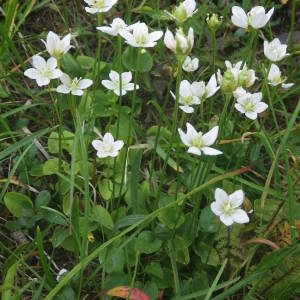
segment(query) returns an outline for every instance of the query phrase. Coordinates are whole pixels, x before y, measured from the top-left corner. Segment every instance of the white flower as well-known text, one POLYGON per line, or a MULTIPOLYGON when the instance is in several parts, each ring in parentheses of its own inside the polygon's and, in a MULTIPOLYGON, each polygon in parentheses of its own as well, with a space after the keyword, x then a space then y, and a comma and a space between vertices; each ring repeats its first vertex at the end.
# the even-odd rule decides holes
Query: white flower
POLYGON ((199 66, 199 59, 197 58, 193 58, 193 59, 189 56, 187 56, 182 66, 183 70, 187 72, 193 72, 197 70, 199 66))
POLYGON ((58 35, 51 31, 47 34, 47 37, 46 41, 42 40, 42 41, 45 45, 48 52, 52 57, 58 58, 64 54, 69 51, 69 50, 72 46, 70 44, 71 38, 71 34, 67 34, 64 38, 60 39, 58 35))
POLYGON ((255 29, 258 29, 264 27, 270 19, 274 11, 274 8, 270 9, 267 14, 265 11, 265 8, 261 6, 257 6, 253 8, 246 14, 244 10, 240 7, 236 6, 232 6, 232 14, 231 19, 232 23, 238 27, 246 29, 250 26, 255 29))
POLYGON ((188 147, 188 153, 192 153, 200 156, 202 152, 207 155, 217 155, 222 154, 222 152, 213 148, 209 147, 210 146, 216 141, 218 135, 218 131, 219 127, 217 125, 208 132, 206 134, 202 134, 202 132, 197 132, 194 127, 190 124, 186 122, 187 132, 188 133, 184 133, 181 129, 178 129, 179 134, 182 141, 188 147))
POLYGON ((195 0, 185 0, 177 7, 175 9, 172 15, 173 18, 180 23, 182 23, 188 18, 195 14, 196 12, 195 7, 196 9, 196 4, 195 0))
POLYGON ((89 6, 90 7, 85 7, 85 9, 87 12, 92 14, 106 12, 110 10, 117 2, 119 0, 84 0, 89 6))
POLYGON ((38 85, 39 86, 49 85, 51 79, 55 79, 61 77, 62 73, 59 69, 55 68, 57 67, 57 61, 54 57, 49 58, 46 63, 44 58, 38 55, 34 55, 32 59, 32 64, 34 68, 30 68, 25 71, 23 74, 31 79, 35 79, 38 85))
POLYGON ((282 60, 284 58, 290 54, 286 54, 287 46, 286 44, 281 44, 280 40, 277 38, 276 38, 272 40, 274 41, 268 42, 269 41, 264 41, 264 53, 265 55, 270 61, 275 62, 282 60))
POLYGON ((268 74, 268 78, 269 84, 274 86, 281 85, 283 89, 284 88, 287 89, 293 86, 295 84, 293 83, 283 83, 286 81, 286 77, 282 77, 281 74, 281 72, 278 66, 277 65, 272 63, 268 74))
POLYGON ((64 268, 62 268, 58 273, 56 277, 56 281, 59 282, 61 278, 62 278, 64 274, 68 272, 68 270, 64 268))
POLYGON ((56 88, 56 92, 66 94, 70 93, 73 95, 79 96, 83 95, 83 89, 85 89, 92 85, 93 81, 89 79, 83 79, 75 77, 75 78, 71 80, 71 79, 67 74, 63 73, 60 78, 60 80, 62 83, 62 85, 60 85, 56 88))
POLYGON ((242 88, 240 87, 235 90, 233 94, 237 99, 237 103, 235 104, 235 108, 242 113, 246 115, 249 119, 254 120, 256 119, 258 114, 261 113, 267 109, 268 105, 260 100, 262 100, 262 93, 258 93, 250 94, 252 93, 248 93, 242 88))
POLYGON ((125 40, 127 44, 131 45, 133 47, 137 47, 146 48, 153 47, 157 44, 157 40, 158 40, 162 37, 163 33, 162 31, 155 31, 149 34, 149 30, 146 24, 142 22, 139 22, 132 25, 128 26, 128 30, 120 30, 119 33, 125 40), (132 29, 132 32, 127 31, 132 29))
MULTIPOLYGON (((203 87, 196 82, 195 82, 191 84, 186 80, 182 80, 180 84, 179 91, 179 99, 178 103, 183 104, 178 107, 186 113, 194 113, 194 109, 190 106, 193 105, 199 105, 200 103, 200 97, 203 95, 205 86, 203 87)), ((171 94, 175 100, 176 96, 171 91, 171 94)))
POLYGON ((194 43, 194 39, 193 28, 190 27, 188 33, 187 37, 181 28, 176 30, 175 38, 172 32, 167 29, 167 30, 164 37, 164 42, 167 48, 168 48, 173 52, 176 54, 182 55, 186 55, 190 52, 193 47, 194 43))
POLYGON ((242 190, 238 190, 233 193, 229 195, 223 190, 218 187, 215 191, 215 201, 211 203, 211 209, 213 213, 219 217, 221 221, 227 226, 231 225, 235 222, 239 224, 247 223, 249 222, 249 218, 247 214, 244 210, 240 208, 244 200, 244 194, 242 190))
POLYGON ((221 87, 217 85, 216 75, 214 73, 210 78, 210 79, 206 86, 205 85, 205 90, 204 97, 207 98, 208 98, 214 95, 220 88, 221 87))
MULTIPOLYGON (((121 83, 120 80, 120 74, 115 71, 111 70, 112 71, 108 74, 111 80, 102 80, 101 83, 108 89, 113 90, 113 91, 116 95, 120 96, 120 86, 121 88, 122 96, 126 94, 128 90, 129 91, 135 90, 134 89, 134 84, 130 82, 132 78, 132 73, 130 72, 125 72, 121 74, 121 83)), ((136 89, 138 89, 140 85, 136 85, 136 89)))
POLYGON ((119 34, 120 30, 126 30, 127 28, 127 26, 124 21, 120 18, 115 18, 110 25, 111 26, 104 26, 96 27, 96 29, 101 31, 107 34, 112 36, 116 36, 119 34))
POLYGON ((93 140, 92 143, 93 147, 97 150, 97 155, 99 158, 112 157, 116 157, 119 153, 120 149, 121 149, 125 143, 121 140, 114 141, 113 137, 110 133, 106 133, 103 138, 102 140, 93 140))

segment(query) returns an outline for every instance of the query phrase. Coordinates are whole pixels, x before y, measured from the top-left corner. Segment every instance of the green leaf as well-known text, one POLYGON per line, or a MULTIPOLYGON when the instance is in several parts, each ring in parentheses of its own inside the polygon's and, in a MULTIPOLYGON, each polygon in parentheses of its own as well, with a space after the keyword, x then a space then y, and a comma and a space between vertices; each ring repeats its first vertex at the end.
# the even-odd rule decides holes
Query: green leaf
POLYGON ((144 231, 139 234, 139 235, 136 242, 135 249, 141 253, 143 253, 148 254, 153 253, 159 250, 162 244, 162 241, 156 238, 154 234, 150 231, 144 231))
POLYGON ((10 266, 5 275, 5 276, 2 287, 1 286, 2 293, 1 300, 7 300, 16 299, 13 291, 17 288, 14 285, 15 275, 16 275, 18 263, 17 262, 10 266))
POLYGON ((209 246, 203 242, 199 242, 194 248, 195 253, 200 257, 203 264, 207 264, 212 266, 216 266, 220 265, 220 259, 218 254, 215 248, 209 246))
POLYGON ((96 221, 97 222, 103 226, 109 229, 112 229, 114 226, 114 224, 110 214, 109 213, 105 208, 99 205, 95 205, 92 209, 92 220, 96 221))
POLYGON ((29 216, 33 214, 33 206, 32 202, 29 197, 23 194, 16 192, 8 192, 4 197, 4 202, 8 210, 16 217, 29 216))
POLYGON ((62 65, 64 72, 68 74, 71 77, 80 77, 82 74, 83 73, 80 65, 70 53, 66 53, 62 58, 62 65))
POLYGON ((69 232, 68 229, 63 229, 60 227, 54 231, 54 232, 51 239, 52 245, 55 248, 59 247, 68 237, 69 236, 69 232))
POLYGON ((38 208, 41 206, 47 206, 49 203, 51 199, 51 195, 50 195, 49 191, 45 190, 43 191, 41 191, 37 197, 35 201, 35 207, 38 208))
POLYGON ((199 223, 201 227, 204 232, 216 232, 219 226, 219 222, 215 216, 212 212, 209 205, 201 211, 200 217, 200 221, 199 223))
MULTIPOLYGON (((65 130, 62 132, 61 145, 62 149, 66 150, 69 154, 71 154, 73 145, 74 135, 72 132, 65 130)), ((48 140, 48 149, 50 153, 55 154, 59 153, 59 134, 56 132, 52 132, 49 137, 48 140)))
POLYGON ((76 59, 82 69, 87 70, 89 70, 93 68, 96 62, 94 57, 86 56, 77 56, 76 59))
POLYGON ((54 158, 52 159, 48 159, 50 160, 46 161, 43 167, 43 174, 46 175, 52 175, 58 173, 59 169, 59 160, 58 158, 54 158))
POLYGON ((152 68, 153 64, 153 60, 151 55, 144 49, 142 51, 132 47, 127 47, 123 54, 123 60, 124 67, 131 71, 135 71, 136 69, 136 63, 137 51, 141 51, 140 57, 140 61, 138 69, 139 72, 149 72, 152 68))
POLYGON ((43 214, 44 219, 45 219, 52 224, 67 225, 68 225, 68 222, 66 218, 63 214, 56 210, 48 207, 41 206, 40 208, 43 214))
POLYGON ((112 196, 113 184, 111 180, 104 178, 106 179, 101 180, 98 185, 99 191, 103 199, 107 200, 111 199, 112 196))
POLYGON ((166 209, 159 213, 158 218, 161 222, 165 224, 168 228, 173 229, 180 227, 184 222, 185 218, 180 207, 173 207, 166 209))
POLYGON ((5 99, 3 98, 8 98, 9 96, 8 91, 7 93, 6 89, 3 88, 1 84, 0 85, 0 98, 5 99))

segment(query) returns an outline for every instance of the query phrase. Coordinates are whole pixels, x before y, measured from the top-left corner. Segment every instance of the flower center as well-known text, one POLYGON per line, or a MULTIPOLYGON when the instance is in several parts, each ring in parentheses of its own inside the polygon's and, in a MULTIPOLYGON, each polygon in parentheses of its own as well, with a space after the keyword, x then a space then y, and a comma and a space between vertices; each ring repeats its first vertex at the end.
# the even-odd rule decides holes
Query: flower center
POLYGON ((181 103, 185 105, 190 105, 192 101, 192 97, 190 94, 189 96, 183 97, 181 97, 181 103))
POLYGON ((249 101, 247 102, 243 105, 243 106, 246 112, 250 112, 254 110, 254 108, 255 104, 249 101))
POLYGON ((112 152, 113 148, 114 147, 110 144, 104 144, 103 147, 104 151, 109 153, 112 152))
POLYGON ((222 206, 222 210, 225 215, 230 215, 232 214, 234 209, 233 208, 230 202, 226 201, 228 202, 224 202, 224 204, 222 206))
POLYGON ((95 0, 93 5, 94 5, 95 8, 100 9, 104 7, 104 0, 95 0))
POLYGON ((200 149, 204 146, 204 143, 202 138, 202 134, 203 133, 199 132, 196 137, 192 140, 192 146, 193 146, 200 149))
POLYGON ((135 36, 135 40, 138 45, 144 45, 146 41, 146 39, 145 35, 141 34, 135 36))
POLYGON ((40 75, 43 77, 49 78, 51 74, 51 72, 48 67, 45 67, 40 70, 40 75))
POLYGON ((78 86, 80 79, 81 78, 77 79, 77 77, 75 77, 72 81, 70 85, 70 89, 74 89, 72 90, 78 89, 78 86))

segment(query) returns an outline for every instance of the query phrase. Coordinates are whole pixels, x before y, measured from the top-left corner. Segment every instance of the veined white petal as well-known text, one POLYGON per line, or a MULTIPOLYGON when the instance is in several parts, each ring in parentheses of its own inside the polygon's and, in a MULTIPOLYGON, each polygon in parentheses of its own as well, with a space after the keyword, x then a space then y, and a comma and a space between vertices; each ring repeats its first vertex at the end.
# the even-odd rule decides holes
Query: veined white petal
POLYGON ((47 61, 47 65, 50 70, 54 70, 57 66, 57 61, 54 57, 50 57, 47 61))
POLYGON ((119 82, 120 77, 119 73, 113 70, 111 70, 109 74, 109 79, 110 77, 111 81, 115 82, 119 82))
POLYGON ((257 117, 257 113, 255 112, 245 112, 246 117, 247 117, 252 120, 255 120, 257 117))
POLYGON ((282 88, 287 89, 292 88, 290 87, 294 86, 294 83, 282 83, 281 87, 282 85, 282 88))
POLYGON ((24 73, 24 75, 30 78, 31 79, 37 79, 40 75, 41 74, 37 71, 38 70, 34 68, 31 68, 27 69, 24 73))
POLYGON ((179 106, 180 109, 186 113, 187 113, 190 114, 188 113, 193 113, 194 111, 193 107, 185 105, 186 106, 179 106))
POLYGON ((229 197, 227 193, 222 189, 220 188, 216 188, 214 196, 216 201, 219 205, 222 205, 223 203, 228 201, 229 197))
POLYGON ((71 83, 71 79, 68 74, 64 73, 63 72, 61 76, 60 77, 60 81, 64 84, 62 85, 69 86, 71 83))
POLYGON ((190 146, 187 152, 193 154, 200 156, 201 154, 201 150, 199 148, 192 146, 191 148, 190 146))
POLYGON ((233 6, 232 9, 232 14, 231 19, 232 23, 238 27, 244 28, 244 29, 248 27, 248 18, 245 12, 242 8, 237 6, 233 6))
POLYGON ((264 111, 268 108, 268 105, 266 103, 262 102, 258 102, 257 104, 256 102, 255 108, 255 112, 260 113, 264 111))
POLYGON ((212 156, 223 154, 224 153, 216 149, 209 147, 205 146, 200 149, 202 150, 204 154, 212 156))
POLYGON ((78 86, 79 89, 85 89, 89 87, 93 84, 93 81, 89 79, 83 79, 79 81, 78 86))
POLYGON ((235 209, 232 215, 232 217, 234 221, 235 222, 239 224, 247 223, 249 222, 249 218, 247 214, 244 210, 240 209, 236 209, 236 211, 235 209))
POLYGON ((116 88, 116 84, 109 80, 102 80, 101 82, 103 86, 110 90, 114 90, 116 88))
POLYGON ((236 109, 243 114, 246 112, 242 105, 240 103, 236 103, 235 106, 236 109))
POLYGON ((114 143, 114 139, 111 133, 107 132, 109 133, 104 133, 106 134, 102 137, 104 138, 102 139, 104 144, 112 144, 114 143))
POLYGON ((231 226, 232 225, 234 221, 232 216, 228 216, 223 214, 220 216, 220 220, 227 226, 231 226))
POLYGON ((210 207, 213 213, 218 216, 222 215, 222 210, 220 204, 215 201, 211 203, 210 207))
POLYGON ((237 208, 241 206, 244 200, 244 194, 242 190, 238 190, 233 193, 229 195, 229 200, 232 205, 233 208, 237 208))
POLYGON ((65 85, 59 85, 56 89, 57 92, 60 93, 66 94, 70 93, 70 88, 65 85))
POLYGON ((188 136, 179 128, 178 131, 179 134, 182 142, 186 145, 184 146, 191 146, 190 140, 188 136))
POLYGON ((52 70, 50 75, 49 78, 52 79, 60 78, 62 74, 62 71, 58 69, 53 69, 55 70, 52 70))
POLYGON ((36 80, 36 81, 39 87, 40 86, 44 86, 49 84, 50 83, 50 79, 45 77, 38 77, 36 80))
POLYGON ((119 140, 114 142, 114 146, 115 150, 119 150, 123 147, 124 143, 123 141, 119 140))
POLYGON ((149 41, 150 42, 154 42, 158 40, 162 37, 163 33, 162 31, 155 31, 151 33, 150 33, 148 37, 149 41))
POLYGON ((38 55, 34 55, 32 58, 32 63, 33 67, 39 70, 45 68, 46 68, 47 65, 45 59, 42 57, 38 55))
POLYGON ((216 141, 218 134, 219 127, 217 126, 216 126, 211 129, 211 130, 204 134, 202 138, 205 146, 209 146, 213 144, 216 141))
POLYGON ((131 81, 132 79, 132 73, 130 72, 124 72, 124 74, 123 72, 121 76, 122 78, 122 86, 123 84, 125 85, 131 81))
POLYGON ((76 90, 72 90, 71 93, 73 95, 78 96, 82 96, 83 95, 83 91, 80 89, 74 89, 76 90))

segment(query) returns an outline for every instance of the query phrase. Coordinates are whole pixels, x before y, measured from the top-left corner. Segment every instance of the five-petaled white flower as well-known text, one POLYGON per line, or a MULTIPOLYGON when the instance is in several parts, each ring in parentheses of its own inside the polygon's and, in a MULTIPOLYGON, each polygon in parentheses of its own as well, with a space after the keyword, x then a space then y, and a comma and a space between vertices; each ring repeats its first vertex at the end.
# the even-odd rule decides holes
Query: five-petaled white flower
POLYGON ((56 90, 59 93, 67 94, 70 93, 73 95, 79 96, 83 95, 83 89, 85 89, 91 86, 93 82, 92 80, 88 79, 83 79, 75 77, 74 79, 71 79, 67 74, 63 73, 60 78, 60 81, 63 83, 57 87, 56 90))
POLYGON ((250 26, 255 29, 258 29, 263 27, 267 24, 271 17, 274 11, 274 8, 270 9, 266 14, 265 8, 261 6, 257 6, 252 8, 247 14, 245 12, 241 7, 237 6, 233 6, 232 9, 232 14, 231 19, 232 23, 238 27, 246 29, 250 26))
POLYGON ((235 108, 242 113, 246 115, 249 119, 254 120, 256 119, 259 113, 261 113, 267 109, 268 105, 260 100, 262 100, 262 94, 261 92, 252 94, 251 93, 247 93, 242 87, 238 87, 233 93, 234 97, 237 99, 237 103, 235 104, 235 108))
POLYGON ((111 26, 104 26, 96 27, 96 29, 101 31, 109 35, 113 36, 117 36, 121 30, 126 30, 127 28, 127 26, 125 22, 120 18, 115 18, 110 25, 111 26))
POLYGON ((120 30, 119 33, 125 40, 125 42, 133 47, 144 48, 148 48, 153 47, 157 44, 157 40, 158 40, 162 37, 163 33, 162 31, 156 31, 149 33, 149 30, 146 24, 142 22, 137 22, 137 23, 130 25, 127 29, 129 30, 120 30))
POLYGON ((197 70, 199 66, 199 59, 197 58, 193 58, 193 59, 189 56, 187 56, 182 66, 183 70, 187 72, 193 72, 197 70))
POLYGON ((283 87, 281 88, 287 89, 293 86, 295 84, 293 83, 283 83, 285 82, 287 78, 281 76, 281 72, 278 66, 277 65, 272 63, 268 74, 268 78, 269 84, 275 86, 280 85, 283 87))
POLYGON ((194 43, 194 36, 193 29, 191 26, 188 31, 188 35, 186 36, 181 28, 176 30, 175 38, 172 32, 167 29, 167 30, 164 37, 164 42, 167 48, 168 48, 173 52, 178 55, 186 55, 190 52, 193 47, 194 43))
POLYGON ((195 14, 196 12, 195 7, 196 9, 196 4, 195 0, 185 0, 177 7, 175 9, 172 15, 171 15, 177 22, 181 24, 182 23, 188 18, 195 14))
POLYGON ((216 140, 218 135, 218 131, 219 127, 217 126, 213 127, 211 130, 204 134, 201 133, 203 132, 197 132, 193 126, 189 123, 186 123, 187 131, 187 133, 185 133, 180 129, 178 129, 179 134, 182 141, 187 147, 189 147, 187 152, 190 153, 200 156, 202 152, 207 155, 217 155, 222 154, 222 152, 213 148, 209 147, 210 146, 215 143, 216 140))
POLYGON ((218 188, 215 191, 215 201, 211 203, 211 209, 213 213, 219 217, 221 221, 227 226, 231 225, 235 222, 239 224, 247 223, 249 222, 249 218, 247 214, 244 210, 240 208, 244 200, 244 194, 242 190, 238 190, 233 193, 229 195, 222 189, 218 188))
POLYGON ((67 34, 64 38, 60 39, 60 37, 55 33, 51 31, 47 34, 47 36, 46 41, 42 40, 46 47, 46 49, 50 55, 51 56, 57 58, 61 57, 64 54, 69 51, 69 50, 72 46, 70 44, 71 38, 71 34, 67 34))
POLYGON ((125 143, 121 140, 114 141, 114 139, 111 133, 105 133, 102 140, 93 140, 92 143, 93 147, 97 150, 97 155, 99 158, 112 157, 116 157, 119 153, 124 144, 125 143))
POLYGON ((60 77, 62 74, 61 70, 57 69, 57 61, 54 57, 49 58, 46 63, 44 58, 38 55, 34 55, 32 58, 32 64, 34 68, 30 68, 25 71, 24 75, 32 79, 36 80, 38 86, 44 86, 49 84, 51 79, 55 79, 60 77))
MULTIPOLYGON (((126 94, 128 92, 126 91, 130 91, 134 90, 134 83, 130 83, 130 82, 132 78, 132 73, 130 72, 125 72, 121 74, 121 78, 120 79, 120 74, 115 71, 111 70, 109 74, 109 76, 111 80, 102 80, 101 82, 107 89, 112 90, 116 95, 120 96, 120 89, 121 91, 122 96, 126 94)), ((136 89, 138 89, 140 85, 136 85, 136 89)))
POLYGON ((276 38, 272 40, 274 41, 268 42, 269 41, 264 41, 264 53, 267 58, 271 61, 274 62, 278 62, 290 54, 286 54, 287 46, 286 44, 281 44, 280 40, 277 38, 276 38))
POLYGON ((101 13, 109 11, 117 2, 119 0, 83 0, 90 6, 86 7, 85 8, 86 12, 93 14, 97 13, 101 13))
MULTIPOLYGON (((183 105, 181 105, 178 107, 186 113, 193 113, 194 111, 193 107, 190 106, 192 105, 199 105, 200 103, 200 97, 202 97, 203 93, 202 87, 197 82, 193 82, 191 85, 187 80, 183 80, 180 84, 179 89, 179 98, 178 102, 183 105)), ((176 97, 172 91, 171 94, 175 100, 176 97)))

